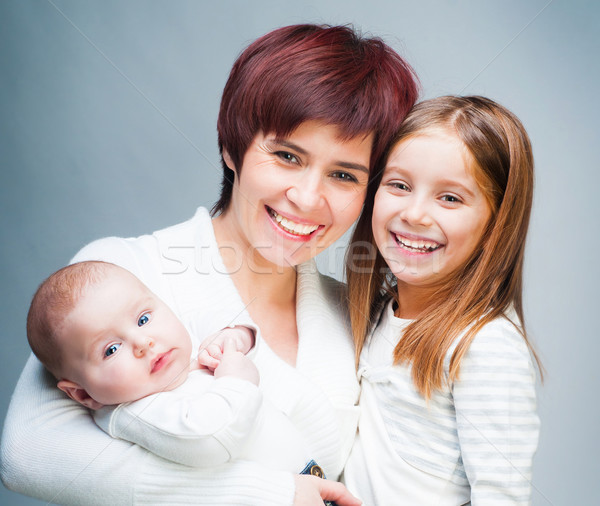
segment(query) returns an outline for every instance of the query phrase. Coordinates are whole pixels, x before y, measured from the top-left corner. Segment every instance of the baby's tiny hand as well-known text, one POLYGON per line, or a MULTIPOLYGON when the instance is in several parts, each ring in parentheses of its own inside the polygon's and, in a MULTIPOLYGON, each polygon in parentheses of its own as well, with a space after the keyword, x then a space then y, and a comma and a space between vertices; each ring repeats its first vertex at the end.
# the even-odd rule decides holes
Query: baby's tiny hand
POLYGON ((219 365, 214 370, 215 378, 227 376, 232 376, 249 381, 256 385, 259 385, 259 373, 254 363, 243 353, 236 350, 236 344, 234 340, 225 340, 223 352, 219 365))
POLYGON ((249 352, 255 344, 255 339, 254 332, 250 328, 243 326, 237 326, 229 329, 224 329, 225 340, 233 339, 235 343, 235 349, 245 354, 249 352))
POLYGON ((221 348, 219 344, 212 343, 208 345, 198 353, 198 363, 200 368, 204 368, 209 369, 212 373, 218 367, 222 358, 223 354, 221 348))
POLYGON ((207 369, 213 372, 218 366, 221 360, 225 342, 230 340, 232 349, 246 354, 255 344, 254 332, 250 328, 243 326, 237 326, 232 328, 225 328, 211 335, 204 340, 200 346, 200 351, 198 355, 198 366, 202 369, 207 369))

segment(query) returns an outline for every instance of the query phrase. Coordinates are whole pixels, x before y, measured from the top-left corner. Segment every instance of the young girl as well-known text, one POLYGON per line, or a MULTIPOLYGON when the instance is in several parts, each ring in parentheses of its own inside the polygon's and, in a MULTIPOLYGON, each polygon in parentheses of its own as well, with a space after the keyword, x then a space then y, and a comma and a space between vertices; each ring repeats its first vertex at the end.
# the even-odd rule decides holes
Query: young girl
POLYGON ((533 162, 529 139, 520 121, 505 108, 483 97, 443 97, 419 103, 407 117, 389 154, 384 171, 376 183, 357 226, 347 264, 351 314, 362 388, 359 434, 345 472, 346 485, 368 505, 463 505, 526 504, 530 503, 532 459, 538 442, 539 421, 535 409, 535 376, 531 355, 537 360, 523 327, 522 278, 524 247, 532 202, 533 162))

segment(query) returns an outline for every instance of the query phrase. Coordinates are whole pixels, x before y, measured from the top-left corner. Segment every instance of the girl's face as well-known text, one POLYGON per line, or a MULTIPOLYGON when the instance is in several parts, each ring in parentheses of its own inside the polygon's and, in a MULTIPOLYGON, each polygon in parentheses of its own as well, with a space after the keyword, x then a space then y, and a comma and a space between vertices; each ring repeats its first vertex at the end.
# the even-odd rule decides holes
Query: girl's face
MULTIPOLYGON (((245 155, 241 172, 236 179, 230 206, 223 218, 222 224, 228 228, 229 239, 260 261, 279 266, 295 266, 311 258, 329 246, 345 232, 358 217, 364 201, 369 175, 369 166, 373 134, 341 141, 338 127, 308 120, 286 137, 281 138, 271 134, 258 133, 245 155)), ((224 153, 225 161, 232 167, 230 158, 224 153)))
POLYGON ((455 136, 442 130, 433 130, 405 139, 395 146, 390 154, 381 183, 375 198, 372 224, 375 241, 382 255, 398 281, 398 285, 431 286, 457 269, 471 256, 478 244, 491 215, 490 206, 469 168, 470 156, 461 141, 455 136))

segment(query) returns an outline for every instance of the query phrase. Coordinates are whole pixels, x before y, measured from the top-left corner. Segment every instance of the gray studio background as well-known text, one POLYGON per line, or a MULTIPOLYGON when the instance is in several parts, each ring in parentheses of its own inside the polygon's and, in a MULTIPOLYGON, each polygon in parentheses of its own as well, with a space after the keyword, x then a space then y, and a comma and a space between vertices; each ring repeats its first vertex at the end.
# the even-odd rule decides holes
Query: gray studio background
MULTIPOLYGON (((509 107, 522 119, 532 138, 537 170, 535 205, 527 253, 525 296, 529 328, 547 369, 547 382, 538 390, 542 432, 534 469, 533 505, 599 505, 600 415, 595 395, 600 389, 598 366, 600 351, 597 310, 600 161, 598 146, 600 22, 598 3, 591 1, 542 0, 354 1, 150 1, 0 0, 0 284, 0 422, 4 420, 11 394, 29 353, 24 330, 27 305, 40 280, 68 261, 83 244, 106 235, 135 236, 190 218, 198 205, 211 206, 217 197, 220 172, 215 127, 220 95, 231 65, 242 48, 258 36, 278 26, 301 22, 352 23, 363 31, 381 36, 409 60, 421 78, 424 98, 448 93, 488 95, 509 107)), ((344 244, 319 261, 323 270, 339 277, 344 244)), ((0 504, 42 504, 0 487, 0 504)))

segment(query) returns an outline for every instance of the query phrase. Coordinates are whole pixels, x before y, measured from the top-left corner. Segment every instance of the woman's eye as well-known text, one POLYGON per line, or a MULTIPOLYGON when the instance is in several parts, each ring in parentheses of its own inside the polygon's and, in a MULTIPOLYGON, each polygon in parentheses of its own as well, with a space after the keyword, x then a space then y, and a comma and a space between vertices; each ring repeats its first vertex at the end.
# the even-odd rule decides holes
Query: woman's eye
POLYGON ((331 176, 337 179, 343 181, 354 182, 358 182, 357 178, 353 175, 347 172, 341 171, 337 172, 336 172, 331 176))
POLYGON ((150 321, 150 313, 144 313, 138 320, 138 326, 140 326, 140 327, 146 324, 150 321))
POLYGON ((117 352, 121 345, 122 344, 116 343, 111 345, 105 350, 104 355, 106 357, 108 357, 112 355, 117 352))
POLYGON ((275 153, 278 157, 289 163, 299 163, 299 161, 297 157, 291 153, 283 151, 279 151, 275 153))

